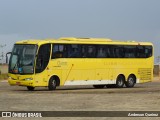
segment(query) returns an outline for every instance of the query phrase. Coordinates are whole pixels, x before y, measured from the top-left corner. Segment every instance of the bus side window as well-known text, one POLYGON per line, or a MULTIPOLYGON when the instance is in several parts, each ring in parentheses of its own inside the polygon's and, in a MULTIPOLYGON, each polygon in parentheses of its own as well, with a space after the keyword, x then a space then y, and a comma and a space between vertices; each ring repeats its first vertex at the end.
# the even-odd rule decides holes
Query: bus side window
POLYGON ((115 46, 114 51, 116 59, 117 58, 124 58, 124 47, 122 46, 115 46))
POLYGON ((55 44, 54 46, 53 44, 52 53, 52 58, 51 56, 52 59, 57 58, 62 58, 63 56, 64 46, 63 45, 55 44))
POLYGON ((146 58, 148 58, 152 56, 152 46, 145 46, 145 52, 146 58))
POLYGON ((86 47, 88 46, 85 45, 81 45, 81 57, 84 58, 86 57, 86 53, 87 49, 86 47))
POLYGON ((49 62, 51 49, 51 44, 43 44, 45 45, 41 45, 38 52, 36 64, 36 73, 39 73, 43 71, 47 66, 49 62))
POLYGON ((99 45, 97 49, 97 58, 106 58, 107 56, 105 46, 99 45))
POLYGON ((87 58, 95 58, 96 52, 96 47, 93 45, 88 45, 87 48, 87 58))
POLYGON ((143 46, 137 46, 137 58, 146 58, 145 51, 145 47, 143 46))
POLYGON ((66 57, 71 58, 80 58, 80 45, 74 44, 72 45, 68 45, 68 56, 66 57))
POLYGON ((115 58, 115 50, 114 46, 110 45, 108 46, 107 47, 107 53, 109 58, 115 58))
POLYGON ((125 58, 136 58, 136 46, 131 46, 127 45, 129 46, 124 46, 125 52, 125 58))

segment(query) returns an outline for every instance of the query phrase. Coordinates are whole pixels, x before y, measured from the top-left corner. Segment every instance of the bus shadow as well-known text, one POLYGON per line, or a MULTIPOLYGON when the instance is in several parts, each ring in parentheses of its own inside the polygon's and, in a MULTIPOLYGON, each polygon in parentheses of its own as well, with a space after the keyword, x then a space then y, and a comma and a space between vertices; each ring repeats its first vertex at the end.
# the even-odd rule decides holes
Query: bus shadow
POLYGON ((108 87, 102 88, 95 88, 92 86, 76 86, 70 87, 64 86, 66 87, 57 87, 57 89, 55 90, 50 91, 46 86, 46 88, 42 87, 38 87, 34 89, 36 90, 32 91, 28 91, 27 88, 15 89, 13 90, 12 88, 12 91, 19 92, 24 92, 29 93, 40 92, 44 93, 42 92, 48 93, 52 92, 59 93, 92 93, 103 92, 101 93, 106 92, 119 92, 124 91, 122 92, 126 91, 127 93, 128 89, 130 91, 134 90, 143 89, 144 87, 144 89, 147 87, 140 86, 136 86, 132 88, 125 88, 127 87, 120 88, 112 87, 106 88, 108 87))

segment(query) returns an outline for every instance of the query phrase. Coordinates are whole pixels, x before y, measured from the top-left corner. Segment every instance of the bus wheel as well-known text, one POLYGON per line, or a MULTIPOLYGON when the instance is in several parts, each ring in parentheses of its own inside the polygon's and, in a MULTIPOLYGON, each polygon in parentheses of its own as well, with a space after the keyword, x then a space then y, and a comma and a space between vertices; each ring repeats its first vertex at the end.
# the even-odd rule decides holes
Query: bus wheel
POLYGON ((36 87, 27 86, 27 88, 29 91, 33 91, 35 88, 36 87))
POLYGON ((57 82, 55 78, 53 77, 51 77, 49 81, 48 88, 50 90, 55 90, 57 85, 57 82))
POLYGON ((94 88, 104 88, 106 86, 104 85, 93 85, 94 88))
POLYGON ((124 83, 125 79, 124 76, 120 75, 117 77, 116 83, 116 87, 119 88, 123 88, 125 81, 124 83))
POLYGON ((128 87, 129 88, 134 87, 136 79, 135 76, 131 75, 130 75, 127 80, 125 84, 127 88, 128 87))

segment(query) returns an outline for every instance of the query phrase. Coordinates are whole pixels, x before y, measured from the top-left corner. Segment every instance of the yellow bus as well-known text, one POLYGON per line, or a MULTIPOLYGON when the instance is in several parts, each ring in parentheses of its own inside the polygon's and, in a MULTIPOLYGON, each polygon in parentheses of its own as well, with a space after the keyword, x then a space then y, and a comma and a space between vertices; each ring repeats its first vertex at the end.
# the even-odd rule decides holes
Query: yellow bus
POLYGON ((119 41, 115 41, 110 39, 94 38, 61 38, 57 40, 28 40, 17 42, 15 44, 12 51, 9 64, 9 77, 8 81, 10 85, 26 86, 30 90, 34 90, 35 87, 48 87, 49 90, 55 90, 57 86, 78 85, 92 85, 96 88, 112 87, 116 87, 121 88, 125 86, 128 87, 133 87, 137 83, 143 83, 152 81, 153 75, 153 47, 152 43, 148 42, 144 42, 126 41, 125 42, 119 41))

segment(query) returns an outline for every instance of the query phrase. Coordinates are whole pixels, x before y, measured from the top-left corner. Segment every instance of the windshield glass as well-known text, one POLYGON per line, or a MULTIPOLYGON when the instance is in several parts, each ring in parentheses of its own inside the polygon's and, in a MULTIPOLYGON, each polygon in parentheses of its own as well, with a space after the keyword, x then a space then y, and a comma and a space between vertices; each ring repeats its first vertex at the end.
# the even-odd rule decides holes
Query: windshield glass
POLYGON ((10 60, 9 67, 9 73, 20 74, 29 74, 34 73, 34 62, 37 49, 37 46, 35 45, 14 45, 14 46, 10 60))

